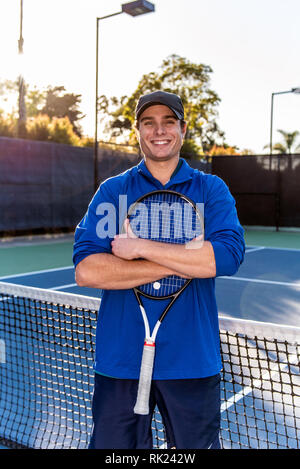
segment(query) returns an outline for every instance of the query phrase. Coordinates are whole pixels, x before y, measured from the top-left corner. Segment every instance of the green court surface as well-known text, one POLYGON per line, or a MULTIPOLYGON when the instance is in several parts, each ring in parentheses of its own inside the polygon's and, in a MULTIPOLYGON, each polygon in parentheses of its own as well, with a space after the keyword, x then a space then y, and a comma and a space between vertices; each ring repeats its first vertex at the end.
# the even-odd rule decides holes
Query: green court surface
POLYGON ((68 239, 47 241, 39 240, 30 240, 21 242, 16 240, 8 243, 0 243, 0 277, 8 275, 30 272, 46 269, 63 267, 72 265, 72 258, 73 240, 71 236, 68 239))
POLYGON ((245 229, 245 237, 246 245, 251 246, 276 247, 278 248, 295 249, 300 249, 300 231, 279 231, 261 230, 245 229))

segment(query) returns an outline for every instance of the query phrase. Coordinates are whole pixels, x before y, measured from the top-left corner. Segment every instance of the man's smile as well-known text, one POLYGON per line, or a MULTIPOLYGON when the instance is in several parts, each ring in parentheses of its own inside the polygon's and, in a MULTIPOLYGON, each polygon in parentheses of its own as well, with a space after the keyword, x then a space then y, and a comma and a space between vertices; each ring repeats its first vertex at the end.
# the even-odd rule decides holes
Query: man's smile
POLYGON ((165 140, 151 140, 151 143, 154 145, 164 145, 169 144, 171 140, 163 139, 165 140))

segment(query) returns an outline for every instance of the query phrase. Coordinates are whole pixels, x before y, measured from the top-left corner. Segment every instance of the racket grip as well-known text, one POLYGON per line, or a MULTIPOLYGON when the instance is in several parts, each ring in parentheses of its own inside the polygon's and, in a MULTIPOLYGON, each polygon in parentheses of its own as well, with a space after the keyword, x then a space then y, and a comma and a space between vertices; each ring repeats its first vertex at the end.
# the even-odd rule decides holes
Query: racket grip
POLYGON ((145 342, 143 350, 139 381, 138 387, 138 391, 136 403, 134 409, 134 414, 145 415, 149 415, 149 401, 151 386, 155 353, 155 344, 145 342))

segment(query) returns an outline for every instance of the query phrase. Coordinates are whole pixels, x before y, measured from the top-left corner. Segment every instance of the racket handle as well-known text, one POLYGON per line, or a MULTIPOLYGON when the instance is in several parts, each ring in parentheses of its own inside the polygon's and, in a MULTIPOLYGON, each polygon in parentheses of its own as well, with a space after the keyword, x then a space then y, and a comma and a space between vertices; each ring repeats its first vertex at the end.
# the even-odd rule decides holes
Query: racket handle
POLYGON ((139 381, 138 387, 138 391, 136 403, 134 409, 134 414, 145 415, 149 415, 149 401, 151 385, 153 369, 154 360, 155 352, 155 344, 145 342, 143 350, 139 381))

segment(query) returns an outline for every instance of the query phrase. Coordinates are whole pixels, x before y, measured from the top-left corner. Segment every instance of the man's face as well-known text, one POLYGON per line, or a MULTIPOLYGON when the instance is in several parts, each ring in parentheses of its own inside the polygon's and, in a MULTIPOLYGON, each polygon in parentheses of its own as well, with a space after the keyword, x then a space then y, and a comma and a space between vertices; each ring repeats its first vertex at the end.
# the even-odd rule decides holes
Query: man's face
POLYGON ((146 158, 156 161, 166 161, 179 156, 180 151, 186 131, 186 123, 183 127, 180 122, 175 116, 171 110, 166 105, 152 105, 145 110, 141 115, 139 119, 139 127, 137 134, 141 149, 146 158))

